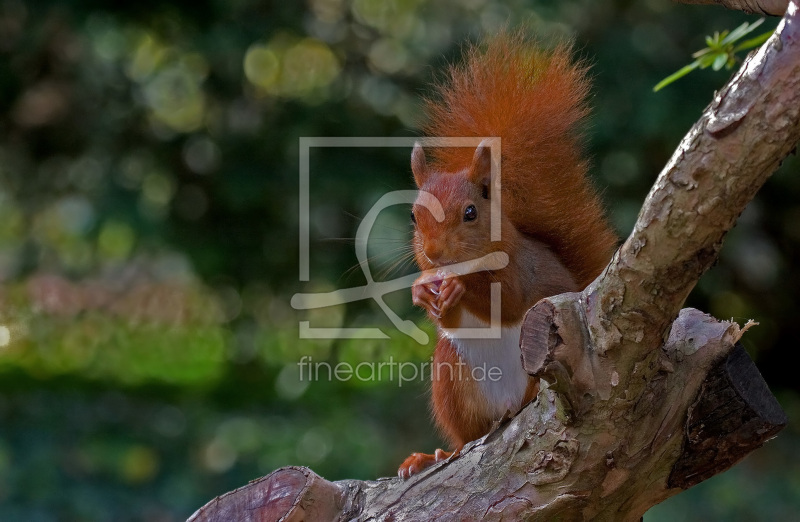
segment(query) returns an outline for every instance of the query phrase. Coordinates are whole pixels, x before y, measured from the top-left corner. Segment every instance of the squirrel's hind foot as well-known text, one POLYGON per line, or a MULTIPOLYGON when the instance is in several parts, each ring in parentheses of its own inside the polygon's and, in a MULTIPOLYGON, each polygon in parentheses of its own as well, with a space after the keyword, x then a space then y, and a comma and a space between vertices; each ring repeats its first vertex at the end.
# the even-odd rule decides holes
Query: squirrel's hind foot
POLYGON ((398 470, 398 476, 405 480, 429 467, 450 457, 459 450, 448 452, 441 449, 437 449, 434 454, 414 453, 409 456, 400 466, 398 470))

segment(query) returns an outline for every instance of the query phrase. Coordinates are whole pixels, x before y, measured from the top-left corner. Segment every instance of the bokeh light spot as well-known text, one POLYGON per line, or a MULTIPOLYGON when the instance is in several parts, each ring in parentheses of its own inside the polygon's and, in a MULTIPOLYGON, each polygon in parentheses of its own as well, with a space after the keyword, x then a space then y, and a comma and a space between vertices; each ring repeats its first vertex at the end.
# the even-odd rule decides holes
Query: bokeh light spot
POLYGON ((300 460, 312 464, 319 463, 325 459, 332 450, 333 442, 332 437, 329 431, 321 427, 319 428, 313 428, 305 433, 298 442, 297 447, 297 455, 300 460))
POLYGON ((182 63, 165 69, 148 82, 144 90, 145 99, 151 110, 151 114, 157 122, 166 125, 169 129, 180 132, 191 132, 201 127, 205 113, 205 98, 200 86, 201 79, 182 63))
POLYGON ((9 345, 11 340, 11 336, 9 328, 5 326, 0 326, 0 347, 5 347, 9 345))
POLYGON ((142 82, 154 72, 163 61, 167 52, 167 48, 161 44, 150 34, 146 33, 141 37, 132 54, 126 72, 131 79, 137 82, 142 82))
POLYGON ((312 38, 308 38, 297 41, 285 35, 276 36, 268 45, 254 44, 246 53, 244 63, 245 74, 249 82, 256 87, 261 95, 267 95, 300 98, 310 101, 324 97, 324 90, 340 73, 341 67, 334 53, 325 43, 312 38))
POLYGON ((221 473, 230 469, 235 463, 238 457, 237 452, 226 441, 216 438, 207 445, 203 453, 203 462, 207 469, 216 473, 221 473))
POLYGON ((279 396, 285 399, 292 400, 301 397, 308 387, 310 381, 308 371, 302 380, 301 378, 299 365, 295 363, 291 363, 284 366, 275 382, 275 389, 279 396))
POLYGON ((328 85, 339 74, 340 68, 337 60, 332 51, 324 43, 311 39, 305 39, 288 50, 284 58, 282 82, 284 89, 297 95, 302 95, 315 88, 328 85))
POLYGON ((371 48, 369 54, 370 63, 377 69, 386 73, 393 74, 400 70, 405 66, 407 59, 407 54, 405 49, 398 41, 391 39, 380 39, 371 48))
POLYGON ((183 151, 184 160, 189 168, 194 172, 200 174, 207 174, 215 170, 219 166, 221 155, 219 148, 210 138, 203 136, 191 138, 185 145, 183 151))
POLYGON ((99 252, 103 257, 117 259, 123 259, 128 257, 132 251, 135 240, 135 234, 132 228, 124 223, 113 221, 107 221, 103 226, 98 236, 97 244, 99 252))
POLYGON ((317 18, 323 21, 331 23, 339 21, 343 16, 343 12, 344 4, 343 0, 310 0, 310 6, 312 11, 317 18))
POLYGON ((121 474, 123 479, 127 482, 133 484, 145 483, 153 479, 158 472, 160 460, 156 452, 149 447, 137 445, 130 448, 124 453, 121 465, 121 474))
POLYGON ((142 189, 143 196, 149 202, 157 206, 164 206, 170 201, 174 193, 174 186, 171 180, 165 176, 160 174, 153 173, 146 176, 143 182, 142 189))
POLYGON ((260 88, 271 91, 278 82, 280 67, 280 62, 275 52, 267 47, 257 43, 249 48, 245 56, 244 63, 244 68, 245 74, 249 81, 260 88))

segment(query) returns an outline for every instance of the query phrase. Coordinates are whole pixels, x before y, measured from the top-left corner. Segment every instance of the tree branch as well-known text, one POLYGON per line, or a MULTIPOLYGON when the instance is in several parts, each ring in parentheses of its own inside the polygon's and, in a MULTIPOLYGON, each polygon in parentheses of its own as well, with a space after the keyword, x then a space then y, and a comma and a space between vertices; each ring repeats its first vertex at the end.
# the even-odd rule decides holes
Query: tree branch
POLYGON ((252 520, 467 520, 536 517, 546 520, 637 520, 653 505, 730 466, 771 437, 787 422, 746 355, 732 349, 744 332, 734 323, 716 320, 694 309, 678 310, 702 273, 715 261, 725 235, 742 209, 800 139, 800 14, 793 0, 776 32, 719 93, 682 142, 649 193, 632 234, 616 253, 604 273, 582 293, 563 294, 540 301, 526 316, 520 343, 525 370, 543 380, 538 398, 512 418, 501 421, 490 434, 465 446, 460 454, 409 479, 328 482, 304 468, 285 468, 209 503, 191 517, 191 521, 252 520))
POLYGON ((729 9, 740 10, 749 13, 754 13, 777 16, 782 16, 786 11, 788 4, 788 0, 676 0, 677 2, 687 4, 703 4, 707 5, 711 4, 720 5, 729 9))
POLYGON ((683 453, 673 467, 668 483, 670 487, 686 489, 727 469, 751 452, 753 441, 763 442, 774 436, 787 422, 787 418, 753 363, 741 345, 737 343, 729 355, 712 369, 702 387, 699 397, 690 408, 686 425, 683 453))
POLYGON ((614 256, 606 272, 585 291, 587 321, 595 349, 603 354, 615 347, 625 346, 632 350, 650 351, 660 344, 664 333, 701 274, 716 260, 724 236, 746 205, 800 139, 800 51, 797 4, 793 1, 775 34, 754 54, 750 55, 728 84, 716 95, 712 103, 682 141, 649 193, 632 233, 614 256))

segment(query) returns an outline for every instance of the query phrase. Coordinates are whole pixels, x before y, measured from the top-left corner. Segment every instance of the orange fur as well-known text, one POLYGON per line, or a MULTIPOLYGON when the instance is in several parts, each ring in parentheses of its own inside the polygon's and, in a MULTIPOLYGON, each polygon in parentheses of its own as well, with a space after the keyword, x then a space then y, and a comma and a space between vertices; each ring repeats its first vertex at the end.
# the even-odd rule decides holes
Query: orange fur
MULTIPOLYGON (((413 246, 417 263, 426 272, 411 289, 414 303, 427 309, 439 328, 440 338, 435 349, 432 382, 432 411, 438 427, 457 452, 467 442, 485 435, 502 412, 519 408, 536 397, 539 381, 524 374, 514 361, 520 324, 526 311, 543 297, 583 289, 607 265, 617 241, 606 221, 599 201, 588 179, 580 145, 578 127, 588 112, 586 101, 589 89, 586 66, 572 61, 570 47, 562 45, 547 53, 527 43, 521 35, 504 33, 491 39, 485 49, 469 48, 464 64, 450 67, 446 81, 438 87, 440 97, 425 100, 429 120, 424 129, 427 135, 437 137, 501 137, 501 241, 490 241, 490 202, 484 186, 490 170, 484 148, 432 148, 430 168, 421 146, 414 149, 411 162, 416 183, 423 193, 432 194, 442 205, 445 220, 439 221, 418 201, 413 210, 416 225, 413 246), (486 343, 448 337, 447 331, 477 322, 488 324, 491 317, 491 286, 495 281, 501 284, 501 321, 506 337, 486 343), (478 258, 495 251, 507 252, 510 262, 507 268, 452 277, 436 272, 443 266, 478 258), (500 365, 508 375, 496 385, 473 381, 467 360, 500 365), (478 217, 467 220, 465 210, 471 206, 478 217)), ((439 451, 434 455, 414 453, 400 467, 399 474, 405 478, 441 460, 448 453, 439 451)))
MULTIPOLYGON (((451 341, 446 338, 441 338, 436 345, 433 364, 432 393, 435 398, 432 404, 433 413, 442 434, 454 448, 459 449, 466 443, 485 435, 497 419, 493 419, 487 412, 488 406, 476 382, 472 379, 469 366, 463 363, 451 341)), ((538 380, 531 379, 522 404, 532 401, 538 392, 538 380)))
MULTIPOLYGON (((473 137, 501 137, 501 180, 503 212, 519 231, 539 239, 550 246, 571 272, 580 289, 591 282, 606 265, 616 244, 616 238, 604 218, 600 202, 587 177, 587 167, 579 142, 579 126, 588 113, 587 99, 590 87, 585 64, 572 60, 570 45, 561 45, 552 51, 543 51, 528 43, 521 34, 503 33, 490 39, 484 50, 476 46, 468 49, 464 63, 450 67, 445 83, 438 86, 439 97, 427 99, 425 106, 429 120, 424 126, 425 135, 432 136, 473 137)), ((431 150, 435 169, 447 172, 458 172, 470 165, 474 149, 448 147, 431 150)))

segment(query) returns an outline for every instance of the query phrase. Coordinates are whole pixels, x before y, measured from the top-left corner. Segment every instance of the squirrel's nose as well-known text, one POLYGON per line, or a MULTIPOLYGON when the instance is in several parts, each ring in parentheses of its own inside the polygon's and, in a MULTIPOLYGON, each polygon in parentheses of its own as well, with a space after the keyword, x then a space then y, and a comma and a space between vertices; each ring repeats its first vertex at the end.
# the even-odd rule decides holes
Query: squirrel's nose
POLYGON ((442 257, 443 249, 438 245, 433 245, 429 244, 424 246, 424 251, 425 255, 431 262, 435 262, 442 257))

